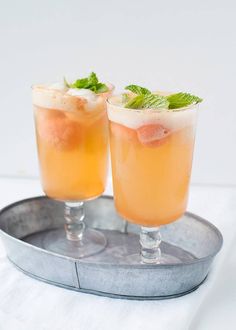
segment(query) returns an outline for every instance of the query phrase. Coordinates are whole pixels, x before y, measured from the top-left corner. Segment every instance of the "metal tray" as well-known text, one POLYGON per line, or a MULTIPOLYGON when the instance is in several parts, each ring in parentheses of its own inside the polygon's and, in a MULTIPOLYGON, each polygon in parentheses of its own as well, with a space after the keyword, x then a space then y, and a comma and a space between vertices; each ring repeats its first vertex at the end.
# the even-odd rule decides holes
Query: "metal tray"
POLYGON ((101 253, 81 259, 56 254, 44 249, 43 239, 50 231, 56 234, 59 229, 63 227, 63 204, 45 197, 36 197, 20 201, 10 205, 0 211, 0 233, 6 248, 9 260, 21 271, 40 280, 72 290, 119 298, 136 299, 160 299, 180 296, 196 289, 205 279, 215 255, 220 251, 223 242, 222 235, 216 227, 199 217, 188 212, 179 220, 161 229, 163 240, 161 248, 164 252, 173 251, 182 262, 166 265, 148 265, 140 264, 126 256, 139 252, 139 227, 122 220, 115 211, 112 197, 104 196, 85 204, 87 226, 100 229, 106 236, 108 242, 106 248, 101 253))

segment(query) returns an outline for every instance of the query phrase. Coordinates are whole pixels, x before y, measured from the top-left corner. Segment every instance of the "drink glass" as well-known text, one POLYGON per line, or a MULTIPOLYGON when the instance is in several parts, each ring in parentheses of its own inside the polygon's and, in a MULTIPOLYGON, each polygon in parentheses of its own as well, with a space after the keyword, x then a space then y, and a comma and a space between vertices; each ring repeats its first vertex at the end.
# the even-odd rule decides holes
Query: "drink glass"
POLYGON ((110 143, 115 207, 120 216, 130 222, 141 226, 140 238, 141 250, 141 262, 152 264, 158 263, 165 264, 179 262, 175 255, 161 253, 160 245, 161 241, 160 226, 168 224, 180 218, 186 209, 191 171, 197 111, 198 105, 192 105, 183 109, 171 110, 146 109, 138 110, 124 108, 121 95, 108 98, 107 102, 110 131, 110 143))
POLYGON ((46 195, 53 199, 64 202, 65 229, 58 229, 54 231, 49 231, 45 238, 45 247, 51 251, 76 257, 82 257, 94 254, 104 249, 106 242, 104 235, 97 230, 85 228, 84 202, 98 197, 103 193, 106 184, 108 140, 108 123, 105 99, 111 92, 93 96, 90 101, 83 97, 70 95, 64 90, 50 88, 43 85, 35 85, 33 89, 33 102, 37 145, 42 187, 46 195))

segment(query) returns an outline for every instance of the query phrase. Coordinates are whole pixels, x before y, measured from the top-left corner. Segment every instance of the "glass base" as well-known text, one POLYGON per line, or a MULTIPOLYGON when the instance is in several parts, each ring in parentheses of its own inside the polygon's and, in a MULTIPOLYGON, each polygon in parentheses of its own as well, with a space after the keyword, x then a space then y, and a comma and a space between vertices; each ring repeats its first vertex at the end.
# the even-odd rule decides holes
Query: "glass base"
POLYGON ((126 253, 123 254, 123 262, 127 263, 128 264, 135 264, 133 265, 141 264, 146 265, 150 264, 157 265, 161 265, 180 264, 188 262, 193 260, 197 258, 194 255, 187 251, 181 248, 166 242, 162 241, 161 246, 160 244, 161 254, 160 258, 158 258, 157 262, 152 262, 148 263, 147 260, 144 262, 142 261, 142 257, 140 253, 138 253, 134 252, 134 248, 137 251, 139 247, 138 242, 137 240, 135 245, 131 244, 129 240, 129 247, 127 244, 126 249, 126 253))
POLYGON ((45 234, 43 237, 43 248, 52 252, 63 255, 71 257, 77 259, 87 257, 98 253, 104 250, 106 246, 107 242, 106 238, 105 238, 104 234, 97 230, 88 228, 84 231, 83 235, 83 239, 80 241, 71 241, 66 238, 66 233, 63 227, 58 229, 54 229, 47 232, 45 234))
POLYGON ((164 264, 162 265, 176 264, 181 263, 181 259, 172 255, 161 253, 161 257, 159 257, 157 261, 150 260, 150 263, 146 258, 143 262, 141 254, 137 254, 139 253, 131 255, 130 255, 126 257, 126 262, 135 264, 139 263, 149 265, 147 264, 153 265, 164 264))

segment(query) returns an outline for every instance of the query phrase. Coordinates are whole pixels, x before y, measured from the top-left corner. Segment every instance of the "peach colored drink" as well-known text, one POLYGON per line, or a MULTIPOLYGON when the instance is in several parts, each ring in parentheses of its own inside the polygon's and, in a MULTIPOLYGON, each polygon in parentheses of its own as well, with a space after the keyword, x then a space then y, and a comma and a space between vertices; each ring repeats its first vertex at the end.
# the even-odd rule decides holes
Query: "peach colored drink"
POLYGON ((180 217, 184 213, 186 208, 193 153, 196 110, 194 106, 190 109, 173 112, 168 111, 142 110, 127 109, 117 106, 115 97, 110 99, 110 103, 108 106, 108 111, 110 122, 110 135, 113 181, 114 194, 116 209, 121 216, 131 222, 148 227, 154 227, 166 224, 172 222, 180 217))
POLYGON ((105 188, 107 168, 108 126, 105 99, 104 95, 97 96, 96 99, 89 103, 85 98, 66 94, 62 91, 58 90, 50 90, 46 88, 38 86, 33 88, 33 100, 35 111, 36 132, 42 183, 44 191, 49 197, 64 201, 71 201, 86 200, 101 195, 105 188))

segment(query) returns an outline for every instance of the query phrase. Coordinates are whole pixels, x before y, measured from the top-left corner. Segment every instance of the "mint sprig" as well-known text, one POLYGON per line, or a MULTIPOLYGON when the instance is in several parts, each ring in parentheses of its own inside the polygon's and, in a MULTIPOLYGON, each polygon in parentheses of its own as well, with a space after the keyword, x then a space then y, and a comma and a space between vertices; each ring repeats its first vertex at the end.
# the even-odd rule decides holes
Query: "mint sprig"
POLYGON ((202 102, 202 99, 198 97, 188 93, 184 93, 180 92, 181 93, 178 93, 167 96, 167 100, 169 101, 169 109, 175 109, 182 108, 188 106, 192 104, 196 104, 202 102))
POLYGON ((167 99, 166 98, 162 96, 156 95, 149 93, 151 94, 147 94, 139 95, 133 98, 126 103, 125 108, 136 109, 153 109, 168 108, 169 103, 167 99))
POLYGON ((122 99, 125 104, 125 108, 136 109, 158 109, 162 108, 174 110, 188 106, 192 104, 196 104, 202 102, 202 99, 198 97, 188 93, 182 93, 182 92, 174 94, 167 96, 163 96, 156 94, 151 93, 148 89, 137 85, 130 85, 125 87, 125 89, 131 91, 133 94, 123 94, 122 99), (133 96, 135 94, 138 96, 133 96))
POLYGON ((107 88, 106 84, 99 82, 99 81, 96 74, 93 71, 89 76, 85 78, 77 79, 74 83, 70 84, 67 82, 65 78, 64 77, 64 82, 67 87, 72 88, 84 89, 88 89, 96 93, 103 93, 108 91, 108 86, 107 88))
POLYGON ((151 93, 147 88, 146 88, 136 85, 129 85, 125 87, 125 90, 128 90, 135 94, 140 95, 152 94, 151 93))

